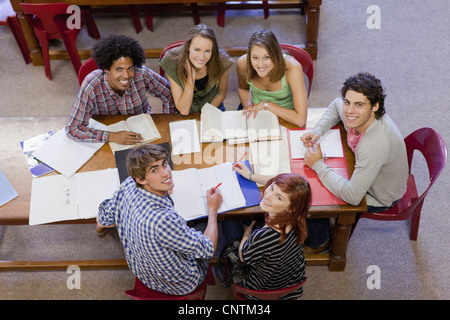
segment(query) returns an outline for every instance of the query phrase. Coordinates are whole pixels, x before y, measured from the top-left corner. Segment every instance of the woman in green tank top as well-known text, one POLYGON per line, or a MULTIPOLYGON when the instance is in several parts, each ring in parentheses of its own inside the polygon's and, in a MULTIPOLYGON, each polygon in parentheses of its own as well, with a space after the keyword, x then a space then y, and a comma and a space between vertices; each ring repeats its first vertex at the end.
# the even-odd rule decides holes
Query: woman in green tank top
POLYGON ((217 107, 221 106, 227 93, 228 87, 228 70, 233 61, 229 56, 226 51, 218 46, 214 30, 204 24, 200 24, 193 27, 189 32, 182 46, 169 50, 160 61, 160 66, 165 72, 171 86, 171 90, 177 110, 183 115, 187 115, 191 112, 199 112, 205 103, 209 103, 217 107))
POLYGON ((271 31, 263 30, 264 31, 255 32, 250 39, 247 53, 239 58, 237 62, 238 88, 238 92, 241 103, 244 107, 244 112, 248 117, 255 116, 260 110, 268 110, 284 120, 300 127, 305 126, 307 117, 307 94, 304 81, 302 67, 300 63, 294 58, 288 55, 284 56, 279 45, 278 41, 275 36, 271 31))

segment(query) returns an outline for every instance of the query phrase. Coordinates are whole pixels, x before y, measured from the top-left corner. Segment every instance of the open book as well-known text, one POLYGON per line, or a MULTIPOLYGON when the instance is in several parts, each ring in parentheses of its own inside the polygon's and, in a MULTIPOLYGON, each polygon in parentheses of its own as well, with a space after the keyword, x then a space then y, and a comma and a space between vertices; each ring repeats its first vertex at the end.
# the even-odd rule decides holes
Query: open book
MULTIPOLYGON (((108 126, 107 130, 111 132, 128 131, 139 133, 143 136, 144 142, 152 142, 161 138, 160 134, 150 114, 141 114, 126 118, 128 119, 113 124, 108 126)), ((112 142, 109 142, 110 146, 114 154, 117 150, 122 150, 134 147, 136 145, 123 145, 112 142)))
POLYGON ((277 140, 281 138, 279 122, 278 117, 269 111, 259 111, 254 119, 252 115, 249 119, 243 115, 242 111, 222 111, 208 103, 201 108, 201 138, 202 142, 219 142, 225 140, 235 140, 239 142, 250 142, 266 140, 277 140))
POLYGON ((172 171, 172 175, 174 183, 173 193, 170 195, 174 202, 174 207, 178 214, 188 221, 194 219, 207 216, 208 215, 206 198, 207 190, 216 186, 220 183, 222 183, 219 188, 223 198, 223 202, 218 212, 219 213, 228 211, 246 206, 246 201, 238 181, 235 170, 233 172, 231 163, 224 163, 212 167, 200 169, 193 168, 177 171, 172 171))
MULTIPOLYGON (((344 157, 342 146, 341 138, 339 129, 329 129, 318 141, 321 146, 322 152, 325 156, 329 158, 334 157, 340 158, 344 157)), ((301 137, 305 134, 313 130, 310 129, 306 130, 300 129, 288 129, 289 135, 289 141, 291 157, 293 159, 303 159, 307 149, 301 140, 301 137)))
POLYGON ((76 173, 72 177, 68 178, 62 175, 52 175, 33 179, 32 184, 30 207, 29 225, 34 225, 68 220, 92 218, 97 216, 99 204, 106 199, 110 199, 119 186, 119 179, 118 170, 115 168, 95 171, 76 173))

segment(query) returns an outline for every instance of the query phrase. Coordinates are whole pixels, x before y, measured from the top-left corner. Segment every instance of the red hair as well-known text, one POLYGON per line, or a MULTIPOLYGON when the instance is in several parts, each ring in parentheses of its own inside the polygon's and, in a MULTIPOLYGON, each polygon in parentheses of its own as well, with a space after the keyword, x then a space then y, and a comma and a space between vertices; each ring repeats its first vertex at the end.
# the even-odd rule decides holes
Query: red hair
POLYGON ((280 239, 280 243, 284 242, 286 238, 286 228, 290 226, 297 237, 296 243, 300 244, 304 242, 307 236, 306 217, 311 205, 311 198, 312 198, 310 185, 306 179, 299 175, 290 173, 283 173, 269 180, 262 194, 264 194, 265 190, 274 182, 280 189, 280 190, 288 195, 290 202, 289 206, 284 213, 279 214, 272 218, 266 213, 266 224, 271 227, 277 226, 280 230, 281 234, 280 239))

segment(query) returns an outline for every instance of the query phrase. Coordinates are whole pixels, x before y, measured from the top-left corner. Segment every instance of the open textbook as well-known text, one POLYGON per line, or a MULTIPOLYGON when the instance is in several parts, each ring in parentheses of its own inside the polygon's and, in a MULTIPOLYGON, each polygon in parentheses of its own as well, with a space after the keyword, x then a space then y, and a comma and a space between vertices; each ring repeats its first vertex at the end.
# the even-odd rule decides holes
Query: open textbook
POLYGON ((98 213, 98 207, 101 202, 106 199, 110 199, 119 186, 119 177, 117 168, 109 169, 77 173, 70 178, 60 175, 52 175, 33 179, 30 206, 30 211, 29 224, 34 225, 66 220, 83 219, 96 217, 98 213))
POLYGON ((238 181, 236 172, 232 170, 232 163, 224 163, 212 167, 200 169, 193 168, 177 171, 172 171, 172 175, 174 183, 173 193, 171 195, 174 202, 174 206, 177 213, 187 221, 208 215, 206 200, 207 190, 216 186, 221 183, 219 188, 223 198, 223 202, 217 213, 224 212, 243 207, 246 207, 246 201, 238 181))
MULTIPOLYGON (((113 124, 108 126, 107 130, 111 132, 128 131, 139 133, 143 136, 144 142, 152 142, 161 138, 160 134, 150 114, 140 114, 138 115, 132 116, 122 121, 113 124)), ((136 145, 124 145, 118 144, 114 142, 109 142, 110 146, 114 154, 117 150, 122 150, 134 147, 136 145)))
POLYGON ((219 142, 225 140, 233 140, 233 143, 240 142, 250 142, 266 140, 276 140, 281 138, 279 122, 278 117, 271 112, 262 110, 258 112, 256 117, 250 116, 247 120, 247 116, 243 115, 242 111, 222 111, 208 103, 201 108, 201 138, 202 142, 219 142))

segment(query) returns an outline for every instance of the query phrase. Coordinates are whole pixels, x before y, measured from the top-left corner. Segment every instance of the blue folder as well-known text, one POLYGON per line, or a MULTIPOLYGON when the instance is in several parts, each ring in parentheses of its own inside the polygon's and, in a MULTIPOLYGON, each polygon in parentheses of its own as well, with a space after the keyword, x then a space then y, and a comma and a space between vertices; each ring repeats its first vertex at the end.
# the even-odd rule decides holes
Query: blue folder
MULTIPOLYGON (((252 206, 259 205, 261 198, 261 194, 256 183, 249 180, 248 180, 240 175, 241 174, 236 173, 237 178, 243 194, 246 201, 246 207, 250 207, 252 206)), ((243 161, 247 167, 251 168, 248 160, 243 161)))

